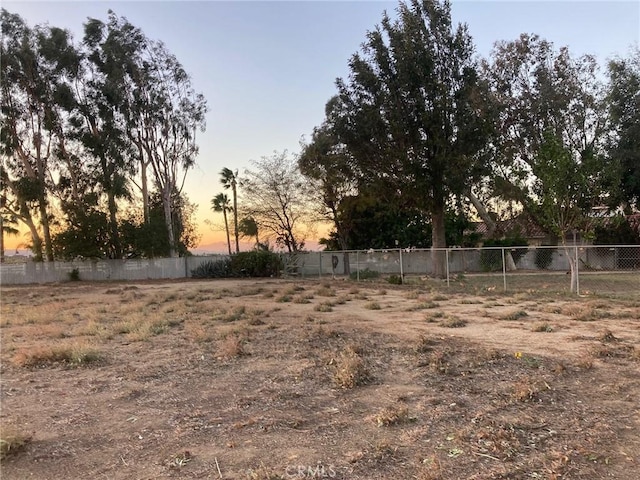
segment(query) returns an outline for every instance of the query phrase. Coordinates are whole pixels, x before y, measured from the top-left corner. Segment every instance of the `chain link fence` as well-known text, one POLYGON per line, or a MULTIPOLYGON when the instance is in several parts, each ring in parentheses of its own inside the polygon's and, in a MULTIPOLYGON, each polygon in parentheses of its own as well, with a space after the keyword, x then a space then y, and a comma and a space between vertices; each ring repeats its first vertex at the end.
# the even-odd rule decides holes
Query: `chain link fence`
POLYGON ((285 256, 286 271, 291 275, 307 277, 348 277, 357 281, 379 278, 387 279, 391 283, 414 283, 418 280, 440 279, 441 283, 451 287, 505 291, 533 290, 567 292, 571 290, 571 263, 574 267, 576 276, 575 292, 581 294, 628 295, 640 297, 640 245, 617 245, 575 246, 564 246, 460 248, 436 249, 389 249, 385 250, 308 252, 291 257, 285 256))

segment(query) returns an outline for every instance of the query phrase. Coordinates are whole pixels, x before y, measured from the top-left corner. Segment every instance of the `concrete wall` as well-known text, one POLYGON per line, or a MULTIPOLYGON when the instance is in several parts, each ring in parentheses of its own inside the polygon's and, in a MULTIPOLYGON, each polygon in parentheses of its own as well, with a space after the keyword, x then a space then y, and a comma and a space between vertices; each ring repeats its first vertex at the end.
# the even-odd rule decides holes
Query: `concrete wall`
POLYGON ((111 280, 130 281, 152 279, 173 279, 190 277, 192 270, 205 261, 214 260, 225 256, 215 256, 211 257, 193 257, 148 259, 108 260, 89 260, 66 262, 29 262, 17 264, 0 264, 0 284, 22 284, 64 282, 70 280, 70 275, 74 268, 78 270, 80 280, 91 281, 102 281, 111 280))

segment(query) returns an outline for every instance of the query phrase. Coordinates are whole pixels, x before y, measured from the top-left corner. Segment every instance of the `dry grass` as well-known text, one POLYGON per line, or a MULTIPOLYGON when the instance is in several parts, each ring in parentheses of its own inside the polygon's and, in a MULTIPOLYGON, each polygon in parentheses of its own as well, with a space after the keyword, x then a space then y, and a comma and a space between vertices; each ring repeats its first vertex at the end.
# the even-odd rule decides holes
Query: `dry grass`
POLYGON ((545 323, 540 323, 536 325, 532 328, 532 331, 535 332, 549 333, 554 331, 554 330, 553 326, 548 323, 544 322, 545 323))
POLYGON ((220 341, 218 345, 217 354, 219 358, 227 360, 241 356, 246 354, 244 349, 244 345, 245 341, 237 335, 231 335, 227 336, 220 341))
POLYGON ((366 363, 360 354, 360 349, 352 345, 348 345, 332 362, 334 366, 334 380, 337 386, 344 389, 350 389, 367 383, 370 377, 366 363))
POLYGON ((513 311, 508 313, 502 316, 501 319, 504 320, 513 321, 518 320, 522 318, 528 317, 528 313, 524 310, 515 310, 513 311))
POLYGON ((468 322, 455 316, 449 316, 449 317, 445 319, 440 322, 440 326, 448 328, 459 328, 464 327, 466 326, 468 322))
POLYGON ((99 364, 104 360, 102 355, 97 351, 87 346, 81 345, 73 345, 69 346, 42 346, 19 350, 13 357, 13 364, 19 367, 33 368, 38 367, 45 367, 58 365, 75 366, 89 366, 99 364))
POLYGON ((380 304, 377 302, 370 302, 366 304, 365 303, 364 308, 371 310, 380 310, 381 308, 380 304))
POLYGON ((0 459, 4 459, 10 455, 15 453, 26 446, 31 441, 32 437, 21 432, 13 427, 2 427, 0 431, 0 459))
POLYGON ((405 423, 410 420, 408 407, 401 405, 393 405, 395 406, 385 407, 381 411, 374 415, 373 420, 379 427, 385 427, 405 423))
POLYGON ((329 302, 323 302, 318 304, 314 306, 314 311, 321 312, 329 312, 333 311, 333 303, 329 302))

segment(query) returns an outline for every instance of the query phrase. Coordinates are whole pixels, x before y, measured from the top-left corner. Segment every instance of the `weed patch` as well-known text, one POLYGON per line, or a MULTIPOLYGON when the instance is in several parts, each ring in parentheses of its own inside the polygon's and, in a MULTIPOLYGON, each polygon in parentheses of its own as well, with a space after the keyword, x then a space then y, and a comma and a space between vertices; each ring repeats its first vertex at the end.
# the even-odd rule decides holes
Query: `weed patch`
POLYGON ((36 347, 29 349, 24 349, 17 352, 13 358, 13 362, 16 366, 29 368, 46 367, 61 365, 76 367, 97 365, 103 361, 103 357, 98 351, 84 346, 77 345, 75 346, 36 347))

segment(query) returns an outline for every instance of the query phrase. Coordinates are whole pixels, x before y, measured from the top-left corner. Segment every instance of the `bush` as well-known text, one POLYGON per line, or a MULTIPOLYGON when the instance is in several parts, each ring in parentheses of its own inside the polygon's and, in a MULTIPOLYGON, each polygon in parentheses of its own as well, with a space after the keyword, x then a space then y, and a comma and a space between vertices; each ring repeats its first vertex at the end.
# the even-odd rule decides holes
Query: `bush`
POLYGON ((80 273, 78 268, 73 268, 68 274, 70 281, 79 281, 80 279, 80 273))
POLYGON ((251 251, 247 252, 241 252, 232 256, 231 261, 231 270, 234 276, 251 277, 275 277, 279 276, 280 272, 283 268, 282 260, 278 254, 268 251, 251 251))
POLYGON ((231 259, 221 259, 223 260, 208 261, 201 264, 190 272, 193 278, 223 278, 232 276, 231 273, 231 259))
POLYGON ((552 257, 555 249, 547 248, 537 248, 535 252, 535 258, 534 260, 537 267, 542 270, 546 270, 552 262, 552 257))
MULTIPOLYGON (((515 263, 527 252, 527 248, 511 248, 516 246, 525 247, 528 245, 526 239, 519 236, 515 236, 497 240, 488 240, 484 243, 483 247, 500 247, 509 248, 513 259, 515 263)), ((482 250, 480 260, 481 266, 484 271, 498 271, 502 269, 502 251, 499 249, 491 249, 489 250, 482 250)))
POLYGON ((387 278, 388 283, 395 285, 401 285, 403 282, 401 277, 397 275, 392 275, 387 278))
MULTIPOLYGON (((361 280, 374 279, 379 277, 380 273, 377 271, 371 270, 368 268, 359 271, 359 277, 361 280)), ((358 272, 353 272, 350 274, 350 278, 354 280, 358 278, 358 272)))

